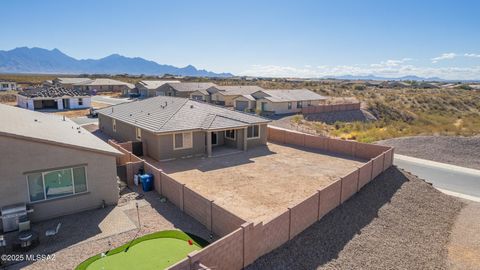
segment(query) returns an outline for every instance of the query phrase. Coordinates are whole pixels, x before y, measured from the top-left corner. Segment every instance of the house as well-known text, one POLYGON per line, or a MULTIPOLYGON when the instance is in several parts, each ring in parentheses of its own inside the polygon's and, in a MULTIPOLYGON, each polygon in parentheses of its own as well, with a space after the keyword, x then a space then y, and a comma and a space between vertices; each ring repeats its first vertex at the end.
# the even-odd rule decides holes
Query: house
POLYGON ((121 92, 125 97, 135 86, 132 84, 116 80, 103 78, 98 78, 91 80, 73 84, 73 88, 76 89, 87 91, 93 94, 100 92, 121 92))
POLYGON ((265 145, 267 138, 267 124, 270 120, 257 116, 232 110, 202 102, 183 98, 164 96, 160 96, 118 105, 98 110, 100 130, 118 141, 141 141, 143 148, 143 154, 159 161, 192 156, 212 156, 213 150, 228 148, 244 150, 259 145, 265 145))
POLYGON ((156 90, 156 96, 174 96, 178 97, 189 98, 192 93, 200 91, 205 91, 210 88, 216 85, 212 83, 192 82, 180 82, 178 83, 168 83, 161 86, 156 90))
POLYGON ((253 93, 264 90, 264 89, 258 86, 215 86, 208 89, 207 91, 211 93, 211 102, 217 104, 222 105, 228 107, 234 107, 234 99, 240 96, 246 95, 250 95, 253 93))
POLYGON ((43 87, 22 91, 17 94, 17 104, 19 107, 31 110, 40 110, 44 109, 57 110, 82 109, 89 108, 91 105, 91 96, 87 91, 54 87, 43 87))
POLYGON ((235 109, 242 110, 248 109, 250 110, 254 109, 264 114, 284 114, 301 112, 302 108, 307 106, 323 104, 327 98, 307 89, 274 89, 272 90, 265 90, 256 92, 246 97, 241 96, 235 99, 235 109))
POLYGON ((0 80, 0 91, 8 91, 17 90, 17 87, 16 82, 12 81, 8 81, 0 80))
POLYGON ((29 217, 34 221, 42 220, 100 207, 104 205, 116 204, 119 197, 119 192, 116 177, 116 159, 121 153, 70 120, 59 115, 40 113, 0 104, 0 111, 2 115, 0 122, 0 148, 3 152, 0 156, 0 179, 2 186, 0 190, 0 208, 9 205, 20 203, 24 203, 33 208, 33 212, 29 217))
POLYGON ((86 78, 80 78, 76 77, 72 78, 64 77, 60 77, 53 80, 52 81, 53 85, 59 87, 67 88, 68 89, 72 89, 74 86, 76 84, 89 81, 92 79, 86 78))
POLYGON ((163 85, 167 83, 178 83, 181 81, 173 80, 143 80, 135 84, 135 88, 136 88, 141 98, 145 98, 152 97, 156 96, 156 91, 163 85))

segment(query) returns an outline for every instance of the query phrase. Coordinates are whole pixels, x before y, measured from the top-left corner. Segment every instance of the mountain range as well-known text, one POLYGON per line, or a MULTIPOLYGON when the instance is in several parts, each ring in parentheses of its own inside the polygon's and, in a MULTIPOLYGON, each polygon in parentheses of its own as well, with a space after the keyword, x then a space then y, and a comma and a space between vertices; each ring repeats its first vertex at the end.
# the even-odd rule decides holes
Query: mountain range
POLYGON ((368 80, 387 81, 445 81, 444 79, 437 77, 421 77, 413 75, 398 77, 384 77, 376 76, 372 74, 368 75, 360 76, 351 75, 337 76, 328 76, 324 78, 331 78, 343 80, 368 80))
POLYGON ((182 76, 215 77, 230 77, 234 75, 228 73, 216 73, 202 69, 198 69, 191 65, 181 68, 170 65, 161 64, 138 57, 131 58, 117 54, 113 54, 100 59, 76 59, 69 56, 57 49, 48 50, 41 48, 36 48, 21 47, 6 51, 0 50, 0 73, 37 73, 60 74, 79 74, 83 73, 96 74, 126 74, 138 75, 142 74, 149 75, 159 75, 168 74, 182 76))

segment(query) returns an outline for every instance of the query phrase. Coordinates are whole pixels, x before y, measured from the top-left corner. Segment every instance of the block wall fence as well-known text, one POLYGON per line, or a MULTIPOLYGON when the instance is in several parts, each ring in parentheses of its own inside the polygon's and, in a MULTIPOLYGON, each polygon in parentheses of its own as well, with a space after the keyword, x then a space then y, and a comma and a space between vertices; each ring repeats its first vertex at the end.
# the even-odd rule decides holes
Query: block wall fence
MULTIPOLYGON (((268 142, 318 149, 369 160, 360 167, 355 169, 327 186, 320 188, 302 201, 292 205, 272 219, 256 223, 243 220, 211 201, 176 181, 157 169, 160 176, 159 180, 155 179, 155 187, 158 192, 166 197, 183 211, 197 220, 211 230, 221 238, 201 250, 189 254, 187 258, 168 268, 170 270, 229 269, 242 269, 255 261, 255 260, 281 246, 312 225, 338 206, 346 201, 373 179, 392 165, 394 148, 316 136, 269 126, 268 131, 268 142)), ((144 161, 146 167, 151 166, 144 161)))
POLYGON ((361 103, 357 102, 357 103, 334 104, 328 105, 319 105, 309 106, 302 108, 302 114, 310 114, 326 112, 348 111, 353 110, 360 110, 361 103))

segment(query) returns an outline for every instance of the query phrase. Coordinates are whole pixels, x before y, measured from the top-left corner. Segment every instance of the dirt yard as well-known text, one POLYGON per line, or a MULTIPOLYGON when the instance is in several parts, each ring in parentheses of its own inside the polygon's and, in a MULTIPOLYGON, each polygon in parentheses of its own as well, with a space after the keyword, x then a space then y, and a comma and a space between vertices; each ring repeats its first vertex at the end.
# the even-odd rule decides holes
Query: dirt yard
POLYGON ((265 147, 259 147, 253 148, 248 151, 221 157, 187 159, 161 163, 159 167, 176 180, 185 184, 194 190, 244 219, 255 221, 265 220, 295 203, 302 201, 308 196, 342 176, 346 175, 362 165, 364 161, 307 149, 288 147, 270 143, 265 147))

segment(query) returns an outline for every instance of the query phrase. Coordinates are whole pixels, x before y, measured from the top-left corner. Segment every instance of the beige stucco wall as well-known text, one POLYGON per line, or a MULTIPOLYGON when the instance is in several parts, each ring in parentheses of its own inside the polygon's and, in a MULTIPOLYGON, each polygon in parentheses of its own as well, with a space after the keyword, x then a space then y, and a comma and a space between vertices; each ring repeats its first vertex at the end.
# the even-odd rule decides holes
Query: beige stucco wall
MULTIPOLYGON (((278 102, 274 103, 268 100, 264 99, 260 99, 256 101, 256 106, 258 110, 261 110, 262 102, 266 103, 265 107, 265 111, 272 111, 276 113, 274 114, 284 114, 301 112, 303 108, 297 108, 297 103, 296 101, 292 102, 291 101, 292 105, 291 109, 288 109, 288 102, 278 102)), ((302 107, 306 107, 310 105, 317 105, 321 102, 317 101, 302 101, 302 107)))
POLYGON ((25 173, 39 170, 46 171, 54 169, 84 165, 86 168, 88 192, 67 197, 47 201, 32 203, 34 211, 29 217, 34 221, 42 220, 94 208, 100 207, 103 199, 107 204, 117 204, 119 191, 116 181, 116 163, 115 156, 65 147, 8 137, 0 136, 0 148, 3 152, 0 156, 0 179, 2 187, 0 191, 0 207, 16 203, 29 203, 28 187, 25 173))

